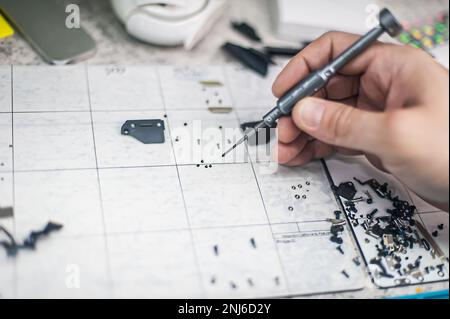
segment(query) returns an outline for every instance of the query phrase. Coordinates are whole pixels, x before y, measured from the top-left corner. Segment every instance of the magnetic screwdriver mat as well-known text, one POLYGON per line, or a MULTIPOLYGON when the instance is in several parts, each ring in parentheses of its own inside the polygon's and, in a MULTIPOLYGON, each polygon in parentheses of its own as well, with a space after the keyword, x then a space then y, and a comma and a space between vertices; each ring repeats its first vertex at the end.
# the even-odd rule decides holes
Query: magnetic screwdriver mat
MULTIPOLYGON (((278 167, 251 145, 245 145, 223 161, 220 155, 236 139, 241 137, 240 123, 257 120, 275 101, 270 92, 272 81, 280 70, 274 66, 265 80, 235 65, 187 67, 181 66, 80 66, 61 67, 0 66, 0 207, 14 207, 14 215, 0 219, 0 224, 18 240, 51 221, 63 224, 64 228, 39 242, 35 250, 20 251, 16 257, 7 256, 0 246, 0 296, 6 298, 24 297, 41 298, 129 298, 276 297, 352 291, 372 287, 364 259, 348 221, 341 233, 341 245, 330 241, 330 228, 340 206, 332 191, 329 177, 321 162, 295 168, 278 167), (165 143, 146 145, 131 137, 121 135, 121 127, 126 120, 157 119, 165 122, 165 143), (230 135, 223 139, 210 132, 230 129, 230 135), (230 113, 214 112, 218 109, 231 109, 230 113), (207 145, 213 145, 212 149, 202 149, 207 145)), ((443 218, 446 232, 441 232, 438 242, 448 256, 448 217, 439 212, 423 212, 416 203, 422 213, 418 215, 427 229, 433 230, 437 222, 443 218)), ((359 174, 351 169, 338 169, 343 181, 359 174)), ((448 280, 448 265, 444 267, 445 277, 438 280, 448 280)), ((435 279, 425 276, 423 283, 435 279)))

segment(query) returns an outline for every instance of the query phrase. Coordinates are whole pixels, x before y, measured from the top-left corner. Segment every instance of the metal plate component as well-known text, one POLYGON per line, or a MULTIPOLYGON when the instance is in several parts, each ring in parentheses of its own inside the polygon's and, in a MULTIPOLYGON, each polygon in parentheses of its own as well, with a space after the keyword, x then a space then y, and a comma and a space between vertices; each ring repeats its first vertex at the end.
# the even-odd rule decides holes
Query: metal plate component
MULTIPOLYGON (((274 134, 272 134, 272 129, 276 128, 276 125, 273 126, 269 128, 258 129, 256 134, 247 140, 250 145, 262 145, 270 143, 271 140, 274 134)), ((241 130, 245 133, 246 132, 250 129, 254 129, 257 125, 261 123, 260 121, 258 122, 252 122, 242 123, 240 126, 241 130)))
POLYGON ((351 182, 345 182, 347 183, 342 183, 338 186, 336 187, 335 185, 333 188, 335 192, 338 196, 342 197, 349 201, 353 200, 357 192, 357 191, 354 184, 351 182))
POLYGON ((11 207, 0 207, 0 219, 3 218, 10 218, 14 216, 14 209, 11 207))
MULTIPOLYGON (((444 262, 446 262, 446 258, 444 253, 429 234, 425 228, 421 223, 417 223, 416 226, 420 232, 426 240, 432 247, 435 255, 444 262)), ((425 243, 425 241, 422 241, 422 243, 425 243)))
POLYGON ((209 107, 208 109, 211 113, 220 114, 227 114, 232 112, 233 110, 233 108, 231 107, 209 107))
POLYGON ((121 129, 121 135, 128 135, 133 137, 139 141, 145 144, 161 144, 165 142, 165 137, 164 133, 165 129, 165 125, 163 120, 157 120, 154 119, 150 120, 129 120, 124 123, 121 129))
POLYGON ((208 80, 202 80, 204 81, 200 81, 199 84, 206 87, 223 87, 224 85, 220 81, 208 80))

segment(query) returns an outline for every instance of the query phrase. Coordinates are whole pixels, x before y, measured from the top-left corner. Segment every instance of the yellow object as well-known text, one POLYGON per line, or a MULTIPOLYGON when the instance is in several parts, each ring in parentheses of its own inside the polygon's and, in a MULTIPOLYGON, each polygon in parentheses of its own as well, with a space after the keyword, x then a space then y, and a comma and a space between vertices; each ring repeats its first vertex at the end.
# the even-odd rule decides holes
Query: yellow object
POLYGON ((416 39, 419 40, 423 39, 421 38, 423 37, 421 32, 419 31, 421 30, 416 29, 412 29, 411 32, 412 36, 416 39))
POLYGON ((423 28, 425 34, 429 36, 433 36, 434 34, 434 30, 431 26, 427 25, 423 28))
POLYGON ((422 41, 422 43, 426 48, 431 49, 432 49, 434 45, 432 40, 429 38, 424 38, 422 41))
POLYGON ((2 39, 14 35, 14 30, 4 18, 0 13, 0 39, 2 39))
POLYGON ((425 291, 421 288, 420 287, 416 288, 416 293, 419 294, 419 293, 423 293, 425 291))

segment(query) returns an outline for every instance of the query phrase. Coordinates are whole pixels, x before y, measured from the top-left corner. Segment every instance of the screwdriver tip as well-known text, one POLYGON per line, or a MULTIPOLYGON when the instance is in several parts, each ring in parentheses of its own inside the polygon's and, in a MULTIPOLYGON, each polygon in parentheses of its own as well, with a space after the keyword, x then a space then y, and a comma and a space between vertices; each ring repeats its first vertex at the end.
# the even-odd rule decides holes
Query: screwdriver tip
POLYGON ((235 149, 237 149, 235 148, 239 145, 238 144, 234 144, 236 145, 233 145, 233 147, 229 149, 229 150, 222 154, 222 158, 224 157, 229 153, 235 149))

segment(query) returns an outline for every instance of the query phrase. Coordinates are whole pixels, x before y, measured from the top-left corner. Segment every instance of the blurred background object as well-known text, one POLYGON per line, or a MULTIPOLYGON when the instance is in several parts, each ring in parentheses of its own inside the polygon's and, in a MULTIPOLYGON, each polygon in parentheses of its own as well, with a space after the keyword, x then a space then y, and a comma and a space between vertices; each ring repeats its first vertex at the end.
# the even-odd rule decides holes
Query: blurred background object
MULTIPOLYGON (((447 0, 431 0, 427 1, 415 0, 342 0, 338 1, 328 0, 322 0, 313 2, 306 0, 269 0, 274 30, 279 36, 296 41, 308 40, 317 37, 326 32, 332 30, 362 34, 377 24, 376 19, 378 11, 383 7, 389 8, 401 21, 403 25, 408 31, 418 25, 423 26, 427 25, 427 34, 432 34, 434 30, 442 33, 442 26, 436 27, 435 22, 437 18, 441 19, 448 14, 448 8, 449 4, 447 0)), ((420 40, 418 36, 415 38, 420 40)))
POLYGON ((13 34, 14 36, 14 31, 13 29, 6 20, 0 13, 0 39, 12 36, 13 34))
MULTIPOLYGON (((210 20, 215 22, 207 25, 192 43, 196 44, 190 51, 186 51, 183 46, 187 38, 179 38, 180 46, 158 46, 138 39, 139 34, 129 35, 126 16, 113 7, 111 0, 55 0, 64 5, 73 4, 80 6, 81 25, 95 40, 97 47, 97 54, 89 59, 89 63, 98 64, 218 64, 234 61, 234 57, 221 49, 224 43, 233 43, 245 48, 255 48, 260 51, 264 51, 263 45, 278 48, 302 48, 302 38, 310 42, 323 32, 333 30, 340 30, 361 33, 367 30, 366 24, 374 23, 373 19, 376 15, 376 9, 386 6, 399 16, 407 31, 398 41, 416 46, 419 42, 443 64, 448 66, 448 0, 374 0, 369 3, 364 0, 317 0, 313 2, 304 0, 228 0, 216 19, 210 20), (282 10, 289 13, 291 18, 297 21, 294 37, 282 34, 278 24, 280 11, 273 8, 283 3, 286 7, 282 10), (256 29, 259 37, 263 40, 262 45, 244 36, 231 27, 231 23, 238 21, 247 23, 256 29), (319 32, 310 30, 323 23, 319 32), (302 24, 307 25, 308 29, 301 29, 302 24), (315 17, 310 12, 319 12, 315 17)), ((17 34, 11 37, 0 39, 0 62, 10 64, 43 64, 43 59, 32 50, 22 37, 17 34)), ((283 58, 276 57, 274 62, 283 63, 283 58)), ((121 0, 139 3, 146 0, 121 0)), ((171 39, 173 45, 176 39, 171 39)), ((25 1, 38 2, 34 0, 25 1)))
POLYGON ((273 0, 268 2, 270 6, 274 30, 276 34, 286 39, 297 41, 305 41, 318 37, 324 33, 331 30, 342 31, 361 34, 366 32, 369 28, 365 25, 368 15, 366 11, 369 5, 374 4, 374 0, 342 0, 338 1, 328 0, 322 0, 313 2, 306 0, 273 0))
POLYGON ((140 40, 154 44, 166 46, 183 45, 187 49, 192 49, 208 32, 223 12, 226 0, 115 0, 111 0, 115 12, 125 26, 128 33, 140 40))
MULTIPOLYGON (((431 0, 427 1, 415 0, 344 0, 337 1, 329 0, 320 0, 313 3, 307 0, 269 0, 273 28, 275 33, 282 38, 295 41, 310 40, 328 31, 340 31, 360 34, 365 32, 376 24, 376 16, 380 8, 387 7, 399 18, 405 30, 398 39, 399 42, 423 49, 440 59, 448 55, 448 20, 449 4, 448 0, 431 0)), ((444 59, 444 64, 448 66, 448 58, 444 59)), ((385 36, 384 40, 389 40, 385 36)))
POLYGON ((42 0, 38 1, 22 0, 0 0, 0 10, 16 29, 41 56, 47 62, 51 64, 66 64, 86 59, 95 53, 95 42, 85 31, 81 26, 78 7, 71 5, 63 6, 60 0, 42 0))

